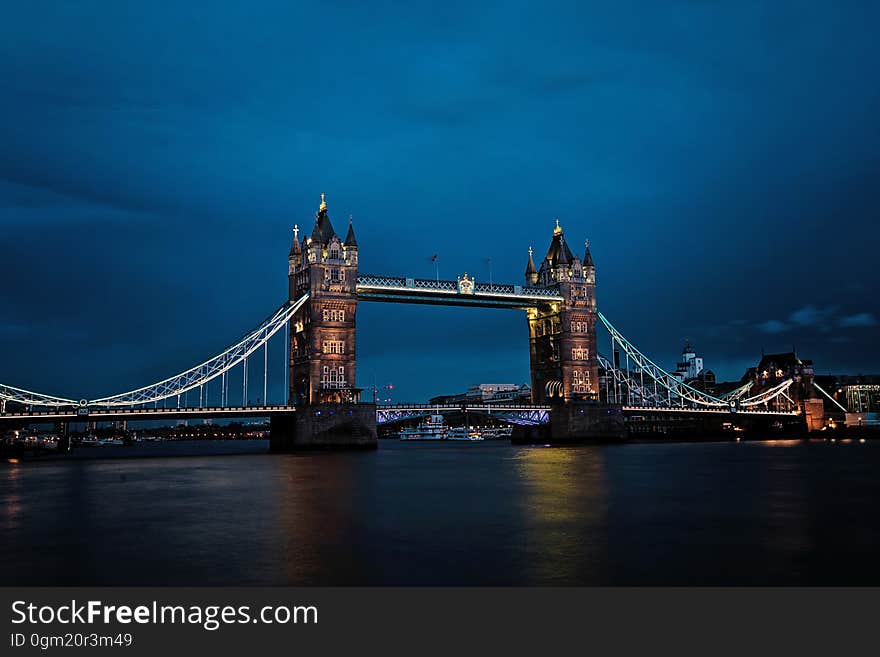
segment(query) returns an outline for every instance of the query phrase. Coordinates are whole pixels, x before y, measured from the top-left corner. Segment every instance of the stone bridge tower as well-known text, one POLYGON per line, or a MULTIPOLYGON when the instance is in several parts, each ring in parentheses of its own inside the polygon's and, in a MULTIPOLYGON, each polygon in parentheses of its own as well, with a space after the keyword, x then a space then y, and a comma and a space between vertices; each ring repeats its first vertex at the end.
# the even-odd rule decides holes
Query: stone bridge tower
POLYGON ((350 403, 359 401, 359 389, 355 388, 356 374, 355 328, 357 305, 358 248, 351 220, 344 241, 334 232, 323 193, 312 233, 300 241, 297 226, 289 257, 289 299, 294 301, 307 293, 311 295, 309 301, 292 317, 290 336, 290 366, 289 403, 301 405, 311 405, 325 403, 350 403))
POLYGON ((598 363, 596 349, 596 327, 595 268, 587 241, 583 260, 572 254, 557 218, 550 247, 539 268, 535 268, 531 248, 525 274, 527 286, 558 289, 563 299, 561 303, 549 303, 528 311, 532 397, 533 403, 547 403, 553 401, 598 400, 598 363))

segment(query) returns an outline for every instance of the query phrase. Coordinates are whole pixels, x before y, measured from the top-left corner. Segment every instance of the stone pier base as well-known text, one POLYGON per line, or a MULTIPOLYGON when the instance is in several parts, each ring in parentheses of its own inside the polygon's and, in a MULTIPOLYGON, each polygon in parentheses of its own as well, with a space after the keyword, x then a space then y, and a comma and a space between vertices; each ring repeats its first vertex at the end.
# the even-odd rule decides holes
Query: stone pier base
POLYGON ((543 443, 556 445, 597 442, 619 442, 628 438, 621 407, 591 402, 568 402, 551 406, 549 426, 535 427, 526 427, 514 432, 512 443, 543 443))
POLYGON ((820 398, 808 399, 803 401, 804 412, 807 431, 819 431, 823 429, 825 425, 824 408, 824 400, 820 398))
POLYGON ((550 435, 552 443, 559 444, 570 442, 616 442, 626 440, 627 434, 622 411, 619 407, 595 402, 569 402, 564 404, 551 406, 550 415, 550 435))
POLYGON ((270 451, 279 452, 301 450, 328 450, 373 449, 377 448, 376 409, 375 404, 321 404, 300 407, 294 415, 279 415, 270 417, 270 451))

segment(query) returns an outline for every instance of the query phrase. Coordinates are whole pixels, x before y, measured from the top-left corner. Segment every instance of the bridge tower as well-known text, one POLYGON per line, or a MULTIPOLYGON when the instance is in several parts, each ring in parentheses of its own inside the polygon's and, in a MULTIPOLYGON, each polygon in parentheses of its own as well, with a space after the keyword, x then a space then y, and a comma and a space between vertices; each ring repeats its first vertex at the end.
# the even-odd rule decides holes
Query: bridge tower
POLYGON ((360 390, 356 388, 355 327, 357 296, 358 247, 351 219, 344 241, 336 234, 327 211, 327 206, 323 193, 312 233, 300 241, 298 227, 294 228, 294 238, 289 255, 289 298, 293 302, 308 292, 310 300, 291 318, 289 403, 303 405, 358 402, 360 390))
POLYGON ((547 403, 554 400, 574 401, 581 400, 598 400, 598 363, 596 347, 596 327, 595 268, 587 240, 583 260, 573 255, 557 218, 549 249, 539 268, 535 268, 531 247, 525 274, 527 286, 558 289, 563 302, 546 304, 528 311, 532 403, 547 403))

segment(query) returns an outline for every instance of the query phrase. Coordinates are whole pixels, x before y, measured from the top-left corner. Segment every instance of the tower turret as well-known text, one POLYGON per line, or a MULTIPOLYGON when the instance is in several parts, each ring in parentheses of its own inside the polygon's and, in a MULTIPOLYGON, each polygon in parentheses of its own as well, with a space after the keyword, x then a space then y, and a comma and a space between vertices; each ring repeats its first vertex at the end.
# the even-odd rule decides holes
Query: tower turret
POLYGON ((357 248, 357 243, 353 226, 353 217, 354 216, 350 215, 349 228, 345 240, 345 246, 349 248, 357 248))
POLYGON ((569 269, 574 257, 566 243, 563 231, 557 218, 550 246, 538 273, 538 277, 542 285, 550 285, 565 280, 569 277, 569 269))
POLYGON ((594 267, 593 259, 592 258, 590 248, 590 243, 588 238, 585 242, 585 254, 583 259, 583 263, 584 267, 594 267))
POLYGON ((345 260, 349 264, 357 265, 358 259, 358 246, 353 226, 353 218, 350 214, 349 221, 349 228, 344 243, 345 260))
POLYGON ((292 274, 295 269, 301 264, 302 254, 300 243, 298 238, 299 230, 298 225, 295 225, 293 229, 294 234, 289 255, 289 273, 292 274))
POLYGON ((322 245, 327 245, 336 234, 327 212, 327 205, 324 194, 322 192, 319 209, 315 216, 315 225, 311 236, 313 241, 322 245))
POLYGON ((533 259, 533 250, 531 245, 528 250, 528 260, 525 272, 526 285, 531 286, 536 285, 538 278, 537 271, 533 259))

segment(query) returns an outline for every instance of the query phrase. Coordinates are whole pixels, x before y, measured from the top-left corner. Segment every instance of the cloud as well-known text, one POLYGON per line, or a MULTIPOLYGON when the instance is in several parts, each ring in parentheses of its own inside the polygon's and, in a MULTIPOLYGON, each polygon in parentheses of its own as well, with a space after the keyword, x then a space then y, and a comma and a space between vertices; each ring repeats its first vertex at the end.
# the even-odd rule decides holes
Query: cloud
POLYGON ((789 317, 789 321, 794 325, 804 327, 808 327, 813 326, 821 328, 826 328, 830 326, 832 317, 837 308, 833 306, 827 306, 823 308, 818 308, 812 305, 806 305, 792 313, 789 317))
POLYGON ((785 323, 775 319, 771 319, 757 325, 757 328, 763 332, 772 334, 776 334, 784 332, 790 329, 790 326, 785 323))
POLYGON ((789 317, 789 321, 792 326, 807 327, 816 327, 825 332, 836 326, 842 328, 869 327, 876 326, 878 322, 873 313, 863 312, 836 317, 837 307, 832 305, 819 308, 812 305, 807 305, 792 313, 789 317))
POLYGON ((841 317, 838 322, 838 326, 843 328, 860 327, 872 327, 877 325, 877 319, 872 313, 864 312, 863 312, 841 317))
POLYGON ((771 319, 755 325, 758 330, 770 334, 777 334, 800 328, 814 328, 825 333, 835 327, 843 328, 872 327, 878 324, 877 318, 872 313, 864 312, 836 317, 837 307, 833 305, 818 307, 808 304, 791 313, 786 321, 771 319))

